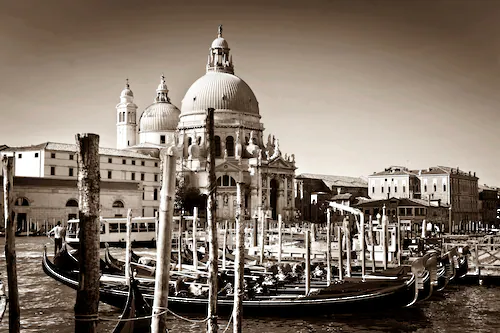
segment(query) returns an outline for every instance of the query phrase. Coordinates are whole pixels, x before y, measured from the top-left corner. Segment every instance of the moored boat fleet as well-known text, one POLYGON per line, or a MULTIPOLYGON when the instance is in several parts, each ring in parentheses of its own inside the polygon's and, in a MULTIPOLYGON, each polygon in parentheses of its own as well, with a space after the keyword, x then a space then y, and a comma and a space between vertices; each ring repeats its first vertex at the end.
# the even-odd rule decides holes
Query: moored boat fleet
MULTIPOLYGON (((439 293, 449 284, 465 275, 468 269, 467 248, 453 248, 445 252, 430 250, 421 257, 415 258, 403 265, 364 274, 354 268, 349 276, 328 280, 325 265, 321 263, 310 264, 306 262, 280 263, 269 261, 261 265, 256 264, 255 258, 247 257, 244 273, 243 311, 245 316, 285 316, 324 315, 346 312, 384 310, 397 307, 409 307, 426 300, 435 293, 439 293)), ((107 247, 101 260, 100 301, 126 310, 133 291, 135 300, 140 303, 143 311, 152 305, 154 293, 155 260, 134 254, 131 257, 131 268, 134 273, 132 287, 127 287, 124 271, 124 262, 112 255, 107 247)), ((194 252, 186 248, 182 251, 172 251, 170 270, 170 286, 168 300, 168 310, 179 313, 206 313, 208 305, 208 283, 207 256, 203 247, 194 252)), ((78 289, 78 251, 66 245, 60 253, 51 261, 45 251, 43 257, 43 268, 47 275, 74 289, 78 289)), ((234 264, 231 253, 224 253, 228 249, 219 251, 219 266, 217 307, 219 313, 230 313, 233 308, 234 264)), ((333 267, 332 273, 340 273, 337 267, 333 267)))

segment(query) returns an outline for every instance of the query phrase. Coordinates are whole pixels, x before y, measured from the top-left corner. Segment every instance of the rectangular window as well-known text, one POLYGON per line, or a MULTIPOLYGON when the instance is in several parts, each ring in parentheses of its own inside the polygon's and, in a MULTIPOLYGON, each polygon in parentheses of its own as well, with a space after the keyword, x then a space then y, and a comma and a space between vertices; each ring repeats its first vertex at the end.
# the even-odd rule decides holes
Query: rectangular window
POLYGON ((375 193, 375 187, 372 187, 372 193, 375 193))
POLYGON ((158 167, 158 162, 155 162, 154 165, 156 167, 158 167))
POLYGON ((107 174, 107 178, 110 179, 112 179, 112 171, 108 170, 107 174))
POLYGON ((119 224, 117 223, 109 223, 109 233, 118 233, 119 231, 119 224))
POLYGON ((141 181, 144 181, 145 179, 145 174, 143 173, 141 173, 141 181))
POLYGON ((132 165, 135 165, 137 163, 135 162, 137 161, 133 160, 131 161, 132 165))
POLYGON ((370 210, 368 209, 365 210, 365 215, 368 215, 366 216, 370 215, 370 210))
MULTIPOLYGON (((142 200, 145 200, 145 188, 143 188, 142 193, 142 200)), ((143 215, 144 217, 144 212, 143 215)))
POLYGON ((143 218, 145 214, 145 210, 143 207, 142 212, 142 213, 143 218))
POLYGON ((446 184, 443 184, 443 191, 446 192, 446 184))
POLYGON ((145 166, 145 161, 141 161, 141 166, 145 166))
POLYGON ((38 158, 39 157, 39 153, 35 153, 35 158, 38 158))
POLYGON ((55 167, 52 166, 50 170, 50 175, 53 175, 51 176, 55 175, 55 167))
POLYGON ((437 190, 437 184, 435 184, 433 185, 434 189, 434 192, 438 191, 437 190))
POLYGON ((384 193, 384 187, 381 187, 381 193, 384 193))
POLYGON ((427 185, 424 185, 424 192, 427 192, 427 185))
POLYGON ((122 164, 126 164, 126 159, 123 159, 122 162, 122 164))
POLYGON ((411 208, 406 208, 406 214, 404 215, 409 216, 413 216, 413 209, 411 208))
POLYGON ((135 173, 131 173, 131 180, 135 180, 135 173))
POLYGON ((153 192, 153 200, 156 200, 154 201, 158 200, 158 190, 155 188, 153 192))
POLYGON ((394 192, 397 193, 397 186, 394 187, 394 192))
POLYGON ((399 216, 405 216, 405 208, 399 208, 399 216))
POLYGON ((157 182, 158 180, 158 174, 155 174, 154 177, 154 181, 157 182))
POLYGON ((406 188, 404 185, 402 190, 404 194, 406 192, 406 188))
POLYGON ((161 135, 160 138, 160 142, 161 144, 165 144, 166 139, 165 141, 165 135, 161 135))
POLYGON ((74 169, 73 168, 69 168, 69 175, 71 178, 74 174, 72 173, 74 173, 74 169))
POLYGON ((153 216, 156 216, 157 212, 157 209, 154 209, 153 212, 153 216))
POLYGON ((55 153, 51 153, 51 158, 55 159, 56 158, 56 154, 55 153))
POLYGON ((19 160, 20 159, 22 158, 22 154, 20 152, 18 155, 19 160))
POLYGON ((113 163, 112 160, 112 158, 108 158, 108 163, 113 163))
POLYGON ((74 155, 72 154, 69 155, 69 160, 74 160, 74 155))

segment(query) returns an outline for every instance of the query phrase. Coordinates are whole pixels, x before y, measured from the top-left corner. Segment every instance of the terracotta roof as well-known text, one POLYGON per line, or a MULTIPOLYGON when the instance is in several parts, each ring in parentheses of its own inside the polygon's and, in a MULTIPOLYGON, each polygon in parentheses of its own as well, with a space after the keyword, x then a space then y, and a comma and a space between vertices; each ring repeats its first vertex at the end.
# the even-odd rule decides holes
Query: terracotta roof
MULTIPOLYGON (((51 142, 46 142, 41 144, 28 146, 16 147, 10 147, 4 150, 7 151, 11 151, 15 152, 19 151, 42 150, 59 151, 72 152, 76 152, 76 144, 71 144, 51 142)), ((102 155, 105 155, 122 157, 126 157, 156 160, 157 158, 144 154, 128 150, 117 149, 113 148, 108 148, 100 147, 98 152, 102 155)))
POLYGON ((368 182, 362 178, 358 177, 338 176, 332 175, 328 175, 314 174, 304 173, 296 177, 296 179, 318 179, 323 181, 330 189, 334 186, 343 187, 368 187, 368 182))
MULTIPOLYGON (((398 206, 418 206, 433 207, 437 207, 432 201, 430 202, 427 200, 421 199, 399 198, 391 198, 389 199, 373 199, 361 200, 356 204, 353 206, 364 206, 377 203, 384 204, 382 203, 389 202, 394 200, 398 201, 398 206)), ((442 204, 438 207, 444 208, 450 207, 448 205, 442 204)))

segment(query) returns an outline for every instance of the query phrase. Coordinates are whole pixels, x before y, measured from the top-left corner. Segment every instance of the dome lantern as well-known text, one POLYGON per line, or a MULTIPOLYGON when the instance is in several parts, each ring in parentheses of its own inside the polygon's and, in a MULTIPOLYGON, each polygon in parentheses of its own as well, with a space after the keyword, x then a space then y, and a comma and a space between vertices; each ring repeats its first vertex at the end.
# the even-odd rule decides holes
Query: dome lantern
POLYGON ((209 50, 208 62, 206 68, 207 72, 221 72, 230 74, 234 74, 234 69, 232 61, 232 56, 231 58, 229 52, 230 50, 227 42, 222 36, 222 25, 219 25, 218 30, 218 34, 217 38, 213 41, 209 50))

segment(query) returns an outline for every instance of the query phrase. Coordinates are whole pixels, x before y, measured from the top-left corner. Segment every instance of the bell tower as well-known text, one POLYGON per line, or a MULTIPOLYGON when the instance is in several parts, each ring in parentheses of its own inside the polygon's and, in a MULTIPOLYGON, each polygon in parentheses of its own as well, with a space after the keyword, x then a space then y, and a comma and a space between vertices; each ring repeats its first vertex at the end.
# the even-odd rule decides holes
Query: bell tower
POLYGON ((120 103, 118 103, 116 107, 117 113, 117 148, 122 149, 136 145, 137 129, 136 117, 137 105, 133 101, 134 97, 129 85, 128 79, 127 78, 125 87, 122 91, 120 97, 120 103))

